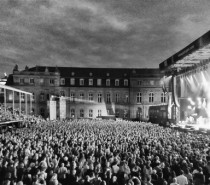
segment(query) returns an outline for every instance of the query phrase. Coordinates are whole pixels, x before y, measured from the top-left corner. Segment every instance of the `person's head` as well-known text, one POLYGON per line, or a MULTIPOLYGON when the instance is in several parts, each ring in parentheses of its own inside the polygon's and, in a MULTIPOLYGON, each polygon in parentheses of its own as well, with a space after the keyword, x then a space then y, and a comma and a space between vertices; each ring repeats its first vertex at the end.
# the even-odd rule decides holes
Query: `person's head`
POLYGON ((112 177, 112 182, 116 182, 117 181, 117 177, 118 176, 114 175, 112 177))
POLYGON ((64 163, 61 163, 61 167, 64 167, 64 163))
POLYGON ((175 178, 173 178, 173 183, 177 183, 177 179, 175 178))
POLYGON ((158 176, 160 177, 158 178, 163 178, 163 173, 161 171, 158 176))
POLYGON ((202 167, 198 167, 199 174, 200 173, 203 171, 202 167))

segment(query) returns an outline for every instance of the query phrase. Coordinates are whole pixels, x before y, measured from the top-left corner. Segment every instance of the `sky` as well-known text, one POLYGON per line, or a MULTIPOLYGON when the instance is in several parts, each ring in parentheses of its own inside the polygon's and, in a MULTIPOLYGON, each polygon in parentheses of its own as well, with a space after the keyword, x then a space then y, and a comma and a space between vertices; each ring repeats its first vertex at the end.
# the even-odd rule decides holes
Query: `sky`
POLYGON ((205 33, 210 29, 210 0, 0 0, 0 75, 6 72, 10 74, 17 63, 19 70, 23 70, 25 66, 32 67, 37 65, 48 66, 87 67, 128 68, 158 68, 160 63, 205 33))

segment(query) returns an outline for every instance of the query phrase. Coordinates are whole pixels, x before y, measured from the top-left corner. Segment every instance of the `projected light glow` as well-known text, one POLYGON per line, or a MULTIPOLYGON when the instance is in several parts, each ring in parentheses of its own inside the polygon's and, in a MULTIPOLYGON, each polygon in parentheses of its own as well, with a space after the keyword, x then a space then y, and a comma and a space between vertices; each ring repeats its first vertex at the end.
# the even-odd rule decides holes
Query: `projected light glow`
POLYGON ((188 104, 185 109, 192 110, 195 108, 199 109, 202 113, 200 117, 199 114, 196 118, 196 127, 200 128, 209 129, 210 131, 210 68, 210 64, 204 68, 203 66, 201 69, 197 69, 193 72, 189 72, 181 76, 180 80, 181 90, 181 96, 184 100, 185 97, 188 101, 188 104), (206 112, 204 117, 203 111, 204 112, 206 112))

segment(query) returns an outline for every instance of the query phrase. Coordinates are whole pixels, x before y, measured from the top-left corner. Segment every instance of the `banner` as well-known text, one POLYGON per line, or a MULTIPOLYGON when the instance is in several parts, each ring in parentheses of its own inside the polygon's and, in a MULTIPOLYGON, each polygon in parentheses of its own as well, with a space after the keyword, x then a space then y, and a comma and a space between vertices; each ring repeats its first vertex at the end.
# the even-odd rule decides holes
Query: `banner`
POLYGON ((49 110, 50 114, 50 120, 56 120, 56 101, 54 101, 50 100, 49 103, 49 108, 50 112, 49 110))
POLYGON ((60 98, 60 117, 61 121, 62 119, 66 119, 66 99, 61 97, 60 98))

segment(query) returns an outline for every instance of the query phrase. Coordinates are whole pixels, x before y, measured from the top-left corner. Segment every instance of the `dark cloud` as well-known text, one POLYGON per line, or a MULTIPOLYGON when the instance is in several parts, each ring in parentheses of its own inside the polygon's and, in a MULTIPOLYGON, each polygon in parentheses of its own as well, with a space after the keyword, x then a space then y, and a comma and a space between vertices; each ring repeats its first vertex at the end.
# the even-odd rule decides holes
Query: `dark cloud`
POLYGON ((130 1, 126 0, 108 0, 104 1, 94 0, 11 0, 1 0, 0 5, 0 61, 3 67, 0 69, 0 73, 12 71, 14 65, 17 64, 23 69, 26 65, 31 66, 38 65, 94 67, 158 67, 158 64, 209 30, 210 14, 209 10, 210 4, 209 0, 134 0, 130 1))

